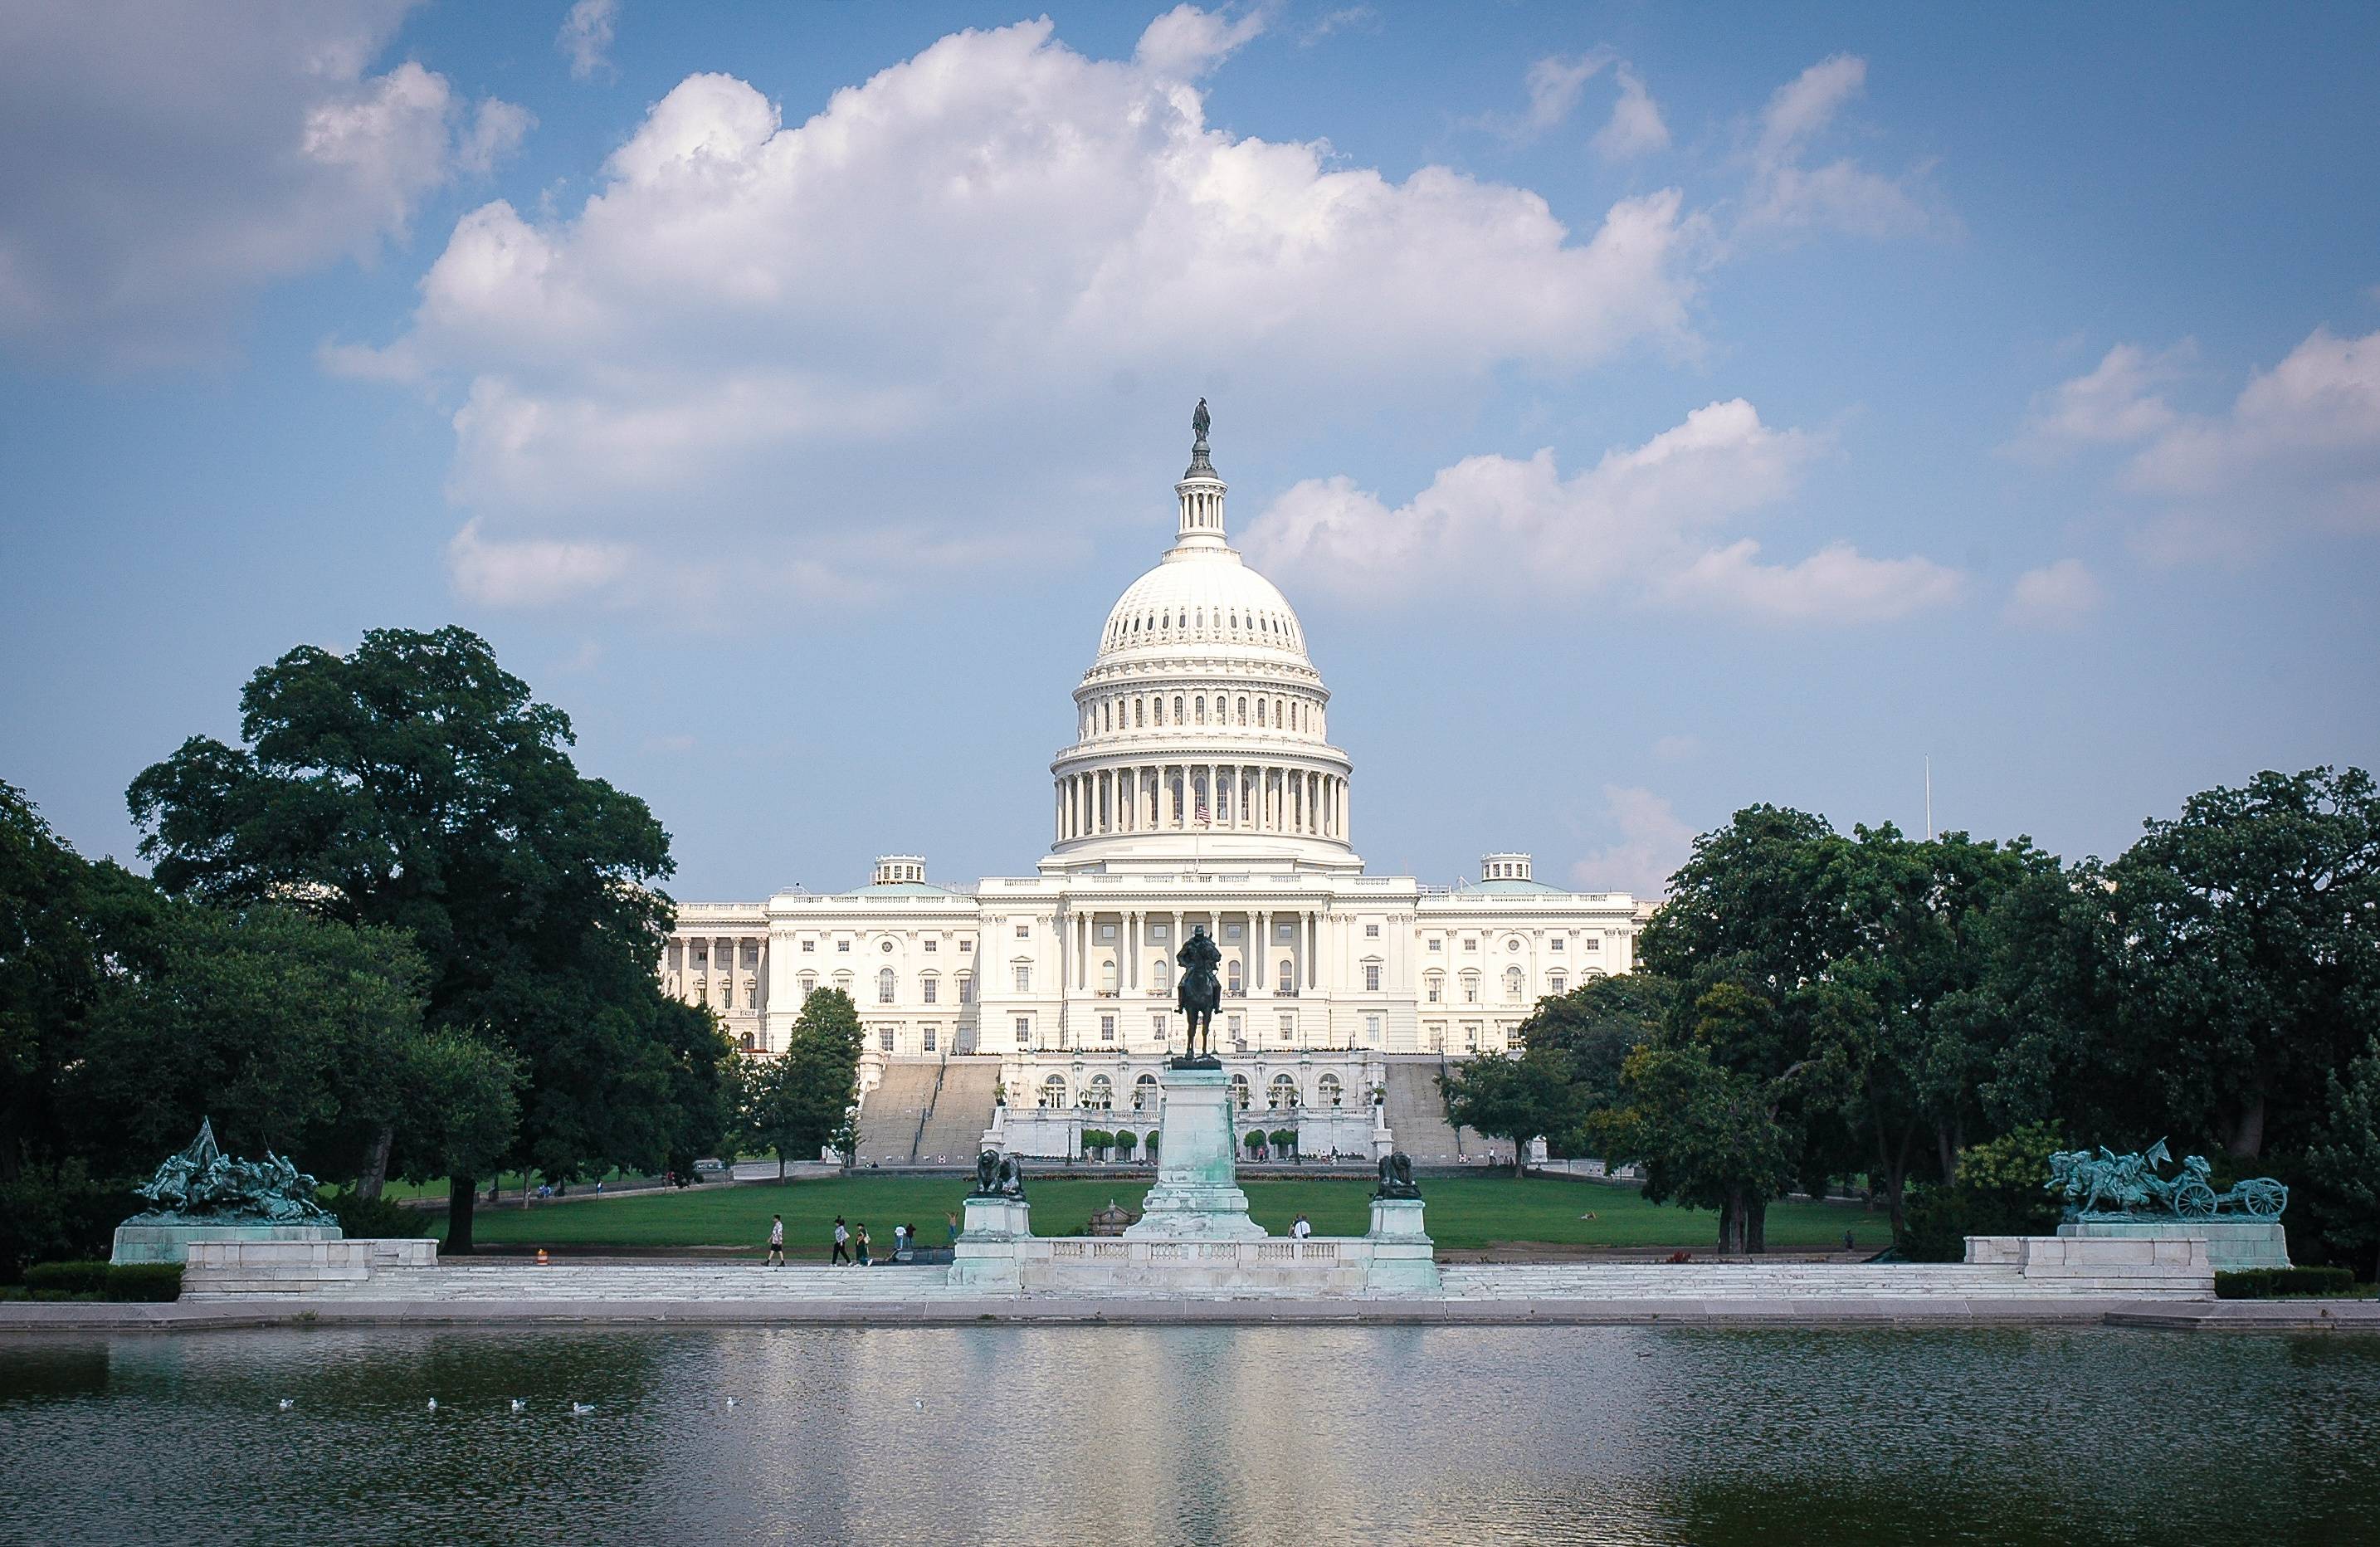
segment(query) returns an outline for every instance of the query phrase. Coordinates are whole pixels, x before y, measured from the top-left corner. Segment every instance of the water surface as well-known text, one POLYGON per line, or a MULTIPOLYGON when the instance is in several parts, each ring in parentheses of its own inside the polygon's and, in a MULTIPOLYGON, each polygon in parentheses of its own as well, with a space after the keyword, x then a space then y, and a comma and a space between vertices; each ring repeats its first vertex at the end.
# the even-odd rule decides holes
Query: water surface
POLYGON ((1050 1542, 1098 1547, 1143 1542, 2338 1542, 2380 1540, 2380 1339, 2054 1329, 1851 1333, 1588 1328, 986 1328, 507 1331, 334 1329, 13 1341, 0 1346, 0 1541, 358 1541, 1050 1542))

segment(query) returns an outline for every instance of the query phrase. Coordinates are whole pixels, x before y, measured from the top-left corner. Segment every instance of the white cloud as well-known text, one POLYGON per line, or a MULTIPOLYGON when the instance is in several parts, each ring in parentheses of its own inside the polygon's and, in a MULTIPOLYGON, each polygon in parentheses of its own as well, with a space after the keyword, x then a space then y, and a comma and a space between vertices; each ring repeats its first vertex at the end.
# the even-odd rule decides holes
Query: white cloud
POLYGON ((2047 629, 2071 628, 2099 607, 2103 595, 2099 582, 2082 560, 2070 557, 2023 573, 2015 582, 2003 613, 2004 619, 2014 626, 2047 629))
POLYGON ((1380 18, 1374 6, 1361 4, 1335 8, 1326 13, 1305 30, 1299 39, 1300 46, 1309 46, 1338 32, 1357 30, 1376 32, 1380 30, 1380 18))
POLYGON ((1952 605, 1961 598, 1964 581, 1960 572, 1920 556, 1879 560, 1863 555, 1847 543, 1833 543, 1793 565, 1764 565, 1757 561, 1759 543, 1748 538, 1701 556, 1664 582, 1661 594, 1674 602, 1751 621, 1781 624, 1846 625, 1891 621, 1917 612, 1952 605))
POLYGON ((1760 566, 1749 539, 1714 549, 1719 527, 1785 500, 1822 443, 1798 431, 1769 429, 1748 402, 1737 399, 1709 405, 1637 447, 1609 451, 1593 467, 1564 479, 1550 449, 1525 459, 1478 455, 1442 470, 1413 501, 1394 508, 1343 476, 1302 481, 1280 496, 1245 532, 1245 546, 1261 568, 1302 589, 1376 601, 1402 599, 1451 587, 1492 588, 1505 595, 1574 594, 1618 587, 1651 603, 1726 610, 1760 622, 1848 623, 1888 619, 1957 599, 1959 575, 1922 558, 1876 560, 1837 543, 1792 566, 1760 566))
POLYGON ((2285 531, 2311 525, 2358 530, 2380 530, 2380 331, 2352 339, 2318 327, 2272 369, 2256 371, 2228 408, 2213 413, 2177 408, 2166 390, 2182 379, 2194 352, 2187 343, 2158 354, 2119 343, 2093 370, 2038 396, 2015 443, 2020 451, 2090 445, 2130 450, 2119 476, 2119 486, 2155 507, 2133 539, 2142 553, 2162 562, 2240 557, 2285 531))
POLYGON ((1624 891, 1639 897, 1658 897, 1666 894, 1668 878, 1690 857, 1696 832, 1676 815, 1670 802, 1647 788, 1608 785, 1603 787, 1609 826, 1618 832, 1615 843, 1578 859, 1571 870, 1572 883, 1583 889, 1624 891))
POLYGON ((457 592, 474 603, 502 607, 541 606, 577 599, 603 590, 628 575, 638 560, 637 552, 625 544, 536 541, 486 541, 475 522, 467 525, 447 545, 449 570, 457 592))
POLYGON ((1155 76, 1188 81, 1204 75, 1265 30, 1267 17, 1262 7, 1249 11, 1235 19, 1227 19, 1222 13, 1204 10, 1186 1, 1154 19, 1144 31, 1135 49, 1135 63, 1155 76))
POLYGON ((300 6, 230 7, 201 4, 18 6, 0 10, 0 338, 38 353, 116 368, 183 363, 218 352, 245 299, 265 284, 348 258, 367 261, 406 230, 426 198, 461 174, 483 171, 519 140, 528 116, 505 102, 467 103, 444 77, 410 59, 377 75, 368 69, 395 33, 405 5, 325 2, 300 6))
POLYGON ((619 6, 619 0, 576 0, 567 13, 555 39, 555 48, 570 61, 570 72, 574 79, 584 79, 614 73, 609 58, 619 6))
POLYGON ((1607 161, 1621 161, 1664 150, 1670 144, 1670 134, 1659 110, 1641 78, 1624 63, 1615 71, 1620 91, 1609 122, 1592 140, 1591 147, 1607 161))
POLYGON ((1658 738, 1653 745, 1653 752, 1656 757, 1666 761, 1684 761, 1698 754, 1702 745, 1699 737, 1690 734, 1670 734, 1658 738))
POLYGON ((1860 57, 1839 54, 1811 67, 1774 93, 1758 119, 1741 228, 1785 232, 1827 228, 1876 238, 1946 233, 1956 229, 1956 221, 1939 211, 1921 168, 1899 178, 1881 176, 1846 156, 1816 166, 1807 164, 1813 143, 1830 127, 1843 105, 1864 90, 1867 64, 1860 57))
POLYGON ((496 201, 465 215, 424 279, 412 325, 373 362, 344 344, 323 352, 333 368, 419 381, 455 407, 451 495, 482 520, 482 535, 641 536, 664 500, 671 518, 814 551, 852 529, 897 524, 933 542, 1042 521, 1045 542, 1058 517, 979 506, 919 514, 892 490, 884 468, 965 458, 975 472, 1038 465, 1060 445, 1077 455, 1123 412, 1116 383, 1146 380, 1217 393, 1219 420, 1245 424, 1329 400, 1354 408, 1486 381, 1501 367, 1570 372, 1634 345, 1686 350, 1695 225, 1672 189, 1623 201, 1575 235, 1532 192, 1427 166, 1402 180, 1337 165, 1328 145, 1244 138, 1208 126, 1200 91, 1184 81, 1261 24, 1179 8, 1153 22, 1134 62, 1089 60, 1057 43, 1047 20, 946 37, 790 124, 760 91, 722 74, 689 77, 652 107, 579 208, 551 218, 496 201))
POLYGON ((1522 128, 1526 134, 1540 134, 1565 122, 1576 104, 1587 81, 1610 63, 1610 56, 1603 52, 1571 57, 1548 55, 1533 62, 1524 78, 1528 104, 1522 128))

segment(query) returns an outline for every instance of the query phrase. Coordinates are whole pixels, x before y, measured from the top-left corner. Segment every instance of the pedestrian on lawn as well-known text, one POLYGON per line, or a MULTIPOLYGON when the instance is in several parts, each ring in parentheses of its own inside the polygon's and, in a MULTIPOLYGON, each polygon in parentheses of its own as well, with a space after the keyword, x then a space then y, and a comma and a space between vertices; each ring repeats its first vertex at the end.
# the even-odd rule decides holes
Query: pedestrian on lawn
POLYGON ((1292 1227, 1291 1234, 1293 1238, 1302 1239, 1309 1237, 1312 1234, 1312 1227, 1306 1216, 1301 1212, 1295 1218, 1292 1227))
POLYGON ((768 1239, 768 1256, 765 1265, 784 1266, 783 1241, 783 1225, 781 1214, 773 1214, 768 1239))
POLYGON ((857 1266, 872 1266, 870 1256, 870 1243, 867 1226, 863 1222, 856 1226, 854 1239, 857 1266))
POLYGON ((848 1249, 852 1236, 842 1215, 835 1218, 832 1230, 832 1249, 830 1265, 852 1265, 848 1249))

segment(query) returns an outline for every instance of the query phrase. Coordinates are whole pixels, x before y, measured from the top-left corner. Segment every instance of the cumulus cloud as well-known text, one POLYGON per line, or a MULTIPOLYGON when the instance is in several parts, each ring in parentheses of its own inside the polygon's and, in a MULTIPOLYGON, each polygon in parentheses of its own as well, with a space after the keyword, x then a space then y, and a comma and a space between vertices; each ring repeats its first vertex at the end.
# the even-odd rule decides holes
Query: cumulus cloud
POLYGON ((618 0, 576 0, 566 14, 555 40, 555 47, 569 62, 572 78, 582 80, 614 74, 609 58, 619 6, 618 0))
POLYGON ((396 1, 226 7, 201 4, 0 6, 0 339, 36 352, 120 368, 184 363, 219 351, 243 300, 266 283, 347 258, 370 261, 390 238, 402 238, 426 197, 462 175, 482 172, 516 145, 531 121, 519 107, 495 100, 468 104, 445 77, 410 59, 378 74, 370 68, 394 35, 407 6, 396 1))
POLYGON ((482 537, 477 521, 467 525, 449 544, 447 554, 450 574, 457 592, 474 603, 497 606, 536 606, 574 600, 606 588, 626 576, 638 559, 636 552, 625 544, 539 541, 489 541, 482 537))
POLYGON ((1666 894, 1668 879, 1690 856, 1696 832, 1677 816, 1670 800, 1643 786, 1604 786, 1608 826, 1618 834, 1613 844, 1583 856, 1571 868, 1572 883, 1584 890, 1624 891, 1639 897, 1658 897, 1666 894))
MULTIPOLYGON (((1219 416, 1237 420, 1486 381, 1500 367, 1570 372, 1633 346, 1688 349, 1696 224, 1673 189, 1622 201, 1574 233, 1533 192, 1427 166, 1401 180, 1340 164, 1324 143, 1267 141, 1210 128, 1193 76, 1252 36, 1263 21, 1179 7, 1152 22, 1132 61, 1092 60, 1058 43, 1047 19, 948 36, 790 124, 764 94, 729 75, 694 75, 665 95, 607 159, 591 197, 554 215, 492 201, 463 217, 428 273, 407 330, 376 351, 343 340, 323 355, 333 370, 415 381, 455 408, 451 494, 498 535, 636 537, 659 500, 757 540, 813 549, 848 528, 889 523, 891 450, 973 448, 978 469, 1029 465, 1038 446, 1081 447, 1118 408, 1118 382, 1240 383, 1219 416)), ((939 542, 1002 513, 978 507, 898 518, 939 542)))
POLYGON ((2074 627, 2097 609, 2103 597, 2099 582, 2082 560, 2070 557, 2022 574, 2014 584, 2002 615, 2007 622, 2022 627, 2061 629, 2074 627))
POLYGON ((1839 54, 1811 67, 1774 93, 1757 121, 1741 225, 1742 230, 1785 232, 1833 229, 1876 238, 1943 233, 1956 228, 1956 222, 1939 210, 1921 168, 1897 178, 1873 172, 1850 156, 1814 164, 1811 152, 1847 103, 1865 90, 1866 62, 1858 56, 1839 54))
POLYGON ((2312 525, 2355 530, 2380 530, 2380 332, 2349 338, 2318 327, 2276 365, 2256 372, 2227 408, 2195 412, 2175 405, 2171 390, 2194 355, 2188 343, 2156 354, 2131 343, 2115 346, 2095 369, 2038 396, 2018 436, 2017 448, 2032 452, 2085 446, 2119 449, 2126 455, 2116 479, 2119 489, 2148 503, 2153 512, 2134 536, 2141 550, 2160 561, 2236 556, 2289 530, 2312 525))
POLYGON ((1641 78, 1624 63, 1615 71, 1620 91, 1609 121, 1591 141, 1592 148, 1607 161, 1623 161, 1666 149, 1670 143, 1670 134, 1660 112, 1641 78))
POLYGON ((1521 128, 1528 134, 1540 134, 1566 121, 1579 100, 1588 80, 1611 62, 1609 54, 1597 53, 1576 56, 1547 56, 1533 62, 1524 78, 1528 103, 1521 128))
POLYGON ((1793 566, 1759 565, 1750 539, 1713 547, 1725 525, 1785 500, 1822 443, 1802 432, 1767 427, 1750 403, 1736 399, 1709 405, 1639 446, 1608 451, 1595 466, 1564 478, 1550 449, 1527 458, 1478 455, 1439 471, 1427 489, 1395 509, 1343 476, 1302 481, 1276 499, 1246 531, 1245 547, 1261 567, 1303 588, 1370 600, 1402 599, 1451 584, 1492 585, 1505 591, 1572 594, 1617 587, 1649 602, 1723 610, 1760 622, 1868 622, 1955 601, 1960 577, 1923 558, 1876 560, 1838 543, 1793 566))

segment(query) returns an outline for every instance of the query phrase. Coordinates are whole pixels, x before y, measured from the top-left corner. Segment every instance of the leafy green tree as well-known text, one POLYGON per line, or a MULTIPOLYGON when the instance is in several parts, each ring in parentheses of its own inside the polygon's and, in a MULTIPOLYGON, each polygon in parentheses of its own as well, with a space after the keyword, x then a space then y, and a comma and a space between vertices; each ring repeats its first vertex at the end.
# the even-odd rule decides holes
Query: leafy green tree
POLYGON ((1525 1175, 1524 1154, 1530 1140, 1540 1136, 1564 1136, 1575 1131, 1580 1118, 1580 1098, 1574 1085, 1573 1058, 1558 1049, 1532 1044, 1519 1054, 1474 1056, 1438 1078, 1452 1120, 1488 1137, 1509 1139, 1514 1146, 1514 1177, 1525 1175))
POLYGON ((2349 1062, 2344 1080, 2334 1070, 2326 1079, 2325 1118, 2316 1139, 2307 1151, 2307 1192, 2320 1224, 2316 1231, 2324 1247, 2338 1261, 2354 1262, 2380 1277, 2380 1035, 2368 1040, 2362 1054, 2349 1062))
POLYGON ((1608 1157, 1645 1167, 1646 1198, 1715 1210, 1718 1215, 1718 1250, 1756 1253, 1764 1249, 1761 1224, 1767 1200, 1784 1191, 1791 1175, 1790 1134, 1777 1120, 1763 1082, 1718 1064, 1704 1045, 1641 1047, 1628 1058, 1621 1077, 1627 1105, 1598 1114, 1595 1121, 1608 1157))
POLYGON ((1568 1154, 1582 1147, 1578 1126, 1588 1115, 1620 1104, 1621 1070, 1630 1053, 1655 1039, 1675 1012, 1676 983, 1648 971, 1589 978, 1565 993, 1542 998, 1518 1029, 1518 1040, 1524 1050, 1552 1052, 1565 1057, 1572 1092, 1571 1131, 1541 1130, 1568 1154))
POLYGON ((784 1052, 755 1071, 752 1104, 754 1142, 776 1151, 782 1166, 789 1154, 814 1160, 825 1147, 836 1149, 847 1168, 855 1151, 858 1066, 865 1033, 855 1004, 842 989, 814 991, 802 1005, 784 1052))
MULTIPOLYGON (((135 779, 128 798, 159 883, 173 893, 237 907, 278 900, 350 925, 382 925, 406 932, 429 962, 425 1017, 431 1029, 470 1036, 515 1058, 523 1077, 519 1127, 503 1158, 561 1177, 614 1165, 650 1170, 687 1163, 715 1142, 725 1117, 720 1098, 727 1049, 710 1013, 663 998, 654 975, 673 907, 652 884, 671 873, 666 836, 643 803, 573 766, 569 720, 499 666, 485 641, 454 627, 430 633, 374 629, 348 655, 304 646, 255 674, 241 694, 241 748, 198 737, 135 779)), ((451 1174, 448 1250, 469 1250, 476 1171, 451 1174)))

